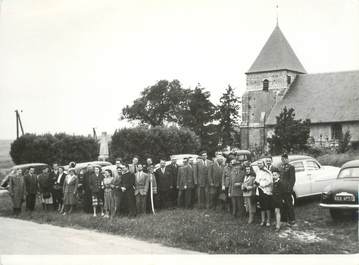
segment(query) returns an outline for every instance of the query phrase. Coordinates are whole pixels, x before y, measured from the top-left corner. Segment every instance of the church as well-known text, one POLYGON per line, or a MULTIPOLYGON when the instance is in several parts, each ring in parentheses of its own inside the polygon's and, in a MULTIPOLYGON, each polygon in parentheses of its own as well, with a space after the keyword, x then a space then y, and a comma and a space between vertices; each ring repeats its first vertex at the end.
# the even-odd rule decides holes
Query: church
POLYGON ((359 142, 359 70, 353 71, 308 74, 288 42, 277 23, 272 33, 252 65, 246 73, 246 90, 242 97, 241 147, 242 149, 257 150, 265 150, 267 140, 273 133, 273 128, 276 123, 276 118, 285 107, 295 109, 295 119, 311 119, 310 138, 311 144, 326 147, 335 146, 346 131, 350 132, 352 142, 359 142))

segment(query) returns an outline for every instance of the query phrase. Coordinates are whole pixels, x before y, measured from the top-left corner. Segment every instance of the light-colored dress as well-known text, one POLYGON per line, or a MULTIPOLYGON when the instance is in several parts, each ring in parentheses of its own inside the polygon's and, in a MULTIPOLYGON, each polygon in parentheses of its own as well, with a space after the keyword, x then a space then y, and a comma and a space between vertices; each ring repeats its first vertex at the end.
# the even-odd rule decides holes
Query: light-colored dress
POLYGON ((23 176, 11 175, 9 181, 9 192, 12 200, 13 206, 13 208, 21 208, 21 206, 24 200, 25 194, 25 184, 23 176))
POLYGON ((76 194, 78 186, 78 177, 75 175, 67 175, 64 182, 63 191, 64 195, 64 199, 63 201, 64 205, 75 205, 76 203, 76 194))
POLYGON ((115 207, 114 189, 110 186, 113 185, 114 185, 114 178, 112 177, 106 177, 103 179, 104 193, 104 209, 111 212, 114 211, 115 207))

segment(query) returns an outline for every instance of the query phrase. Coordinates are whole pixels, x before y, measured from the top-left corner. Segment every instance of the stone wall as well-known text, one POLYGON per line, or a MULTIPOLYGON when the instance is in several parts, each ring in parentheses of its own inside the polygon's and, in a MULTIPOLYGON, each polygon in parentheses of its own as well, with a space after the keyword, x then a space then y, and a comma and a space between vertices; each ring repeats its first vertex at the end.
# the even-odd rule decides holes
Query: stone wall
POLYGON ((287 76, 291 76, 291 83, 293 82, 297 74, 293 72, 285 70, 281 70, 283 71, 277 71, 261 73, 248 73, 246 76, 246 85, 247 91, 254 91, 263 90, 263 80, 267 79, 269 82, 269 90, 279 90, 286 89, 291 85, 287 83, 287 76))

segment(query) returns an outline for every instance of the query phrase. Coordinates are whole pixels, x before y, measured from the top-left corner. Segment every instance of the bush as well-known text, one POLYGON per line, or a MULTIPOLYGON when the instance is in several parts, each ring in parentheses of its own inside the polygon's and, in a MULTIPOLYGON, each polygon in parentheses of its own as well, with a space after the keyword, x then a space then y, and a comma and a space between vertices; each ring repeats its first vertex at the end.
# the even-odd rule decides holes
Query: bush
POLYGON ((337 148, 338 153, 344 153, 349 150, 350 146, 351 135, 349 131, 346 131, 343 137, 341 137, 341 140, 340 138, 338 149, 337 148))
POLYGON ((196 153, 200 146, 199 138, 191 130, 183 128, 180 129, 176 127, 155 127, 149 128, 141 126, 143 127, 128 128, 124 128, 116 131, 112 137, 111 146, 111 152, 112 150, 111 158, 122 157, 124 161, 131 162, 134 155, 140 156, 140 161, 143 162, 146 158, 151 157, 154 162, 158 162, 161 158, 168 159, 170 155, 185 153, 196 153))
POLYGON ((82 162, 97 160, 98 152, 98 144, 96 140, 90 137, 69 135, 62 133, 53 135, 49 134, 40 135, 30 134, 26 134, 17 139, 11 144, 10 155, 15 164, 32 163, 37 162, 50 164, 56 162, 63 165, 67 164, 71 161, 82 162))

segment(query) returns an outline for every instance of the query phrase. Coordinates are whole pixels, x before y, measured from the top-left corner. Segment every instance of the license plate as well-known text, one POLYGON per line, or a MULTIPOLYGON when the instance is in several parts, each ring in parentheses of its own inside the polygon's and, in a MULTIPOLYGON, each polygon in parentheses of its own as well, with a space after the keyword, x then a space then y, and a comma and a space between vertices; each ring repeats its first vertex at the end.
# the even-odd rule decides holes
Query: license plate
POLYGON ((352 196, 335 196, 335 201, 355 201, 354 197, 352 196))

